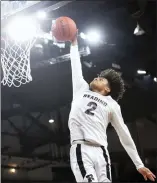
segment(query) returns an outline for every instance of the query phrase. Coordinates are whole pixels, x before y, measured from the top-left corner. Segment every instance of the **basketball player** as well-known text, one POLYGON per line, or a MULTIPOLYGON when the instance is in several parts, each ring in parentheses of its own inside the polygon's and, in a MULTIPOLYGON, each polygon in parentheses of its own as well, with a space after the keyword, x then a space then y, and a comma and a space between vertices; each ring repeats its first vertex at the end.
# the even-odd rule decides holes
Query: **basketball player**
POLYGON ((142 174, 145 180, 150 179, 151 181, 155 181, 155 176, 149 169, 145 167, 141 160, 139 156, 135 145, 127 127, 124 122, 122 116, 120 107, 117 102, 123 95, 124 91, 124 84, 122 79, 118 73, 111 69, 108 69, 100 73, 100 76, 96 78, 88 85, 84 78, 83 79, 81 64, 78 50, 77 39, 72 42, 70 54, 71 58, 72 75, 73 91, 73 98, 71 110, 69 118, 69 125, 71 140, 70 158, 71 166, 73 172, 77 182, 112 182, 111 173, 111 164, 109 154, 107 149, 107 145, 106 128, 110 122, 115 129, 119 137, 121 143, 135 165, 139 173, 142 174))

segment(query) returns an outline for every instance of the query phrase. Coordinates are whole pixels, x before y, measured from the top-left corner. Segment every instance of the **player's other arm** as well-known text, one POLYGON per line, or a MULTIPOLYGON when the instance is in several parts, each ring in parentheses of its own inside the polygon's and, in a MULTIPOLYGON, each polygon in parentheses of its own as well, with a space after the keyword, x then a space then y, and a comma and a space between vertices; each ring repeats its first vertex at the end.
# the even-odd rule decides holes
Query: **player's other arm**
POLYGON ((144 165, 141 160, 137 151, 135 144, 127 127, 124 122, 121 112, 120 106, 116 103, 116 105, 114 107, 112 114, 112 118, 111 123, 112 125, 115 129, 119 137, 121 143, 124 148, 125 149, 132 160, 136 167, 139 172, 140 173, 142 174, 145 180, 147 180, 147 178, 153 181, 155 181, 155 175, 148 169, 144 167, 144 165))
POLYGON ((75 41, 72 41, 71 45, 70 54, 71 64, 72 72, 72 76, 73 92, 73 98, 75 94, 81 90, 89 88, 89 86, 85 80, 84 80, 82 72, 82 67, 80 59, 79 51, 78 50, 78 46, 77 39, 73 40, 75 41))

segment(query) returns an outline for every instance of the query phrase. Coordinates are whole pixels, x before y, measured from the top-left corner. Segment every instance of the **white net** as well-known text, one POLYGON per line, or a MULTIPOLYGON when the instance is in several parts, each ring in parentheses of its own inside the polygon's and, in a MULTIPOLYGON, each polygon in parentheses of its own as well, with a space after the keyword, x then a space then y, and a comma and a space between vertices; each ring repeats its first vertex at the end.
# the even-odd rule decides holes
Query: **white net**
POLYGON ((1 66, 3 73, 1 83, 4 85, 19 87, 23 84, 25 84, 31 81, 32 81, 31 71, 30 64, 30 51, 36 40, 38 31, 37 25, 29 18, 30 19, 22 17, 21 18, 17 20, 12 23, 10 22, 8 27, 5 30, 5 35, 4 39, 1 39, 1 66))
POLYGON ((3 77, 1 82, 3 85, 7 85, 10 87, 12 86, 19 87, 22 85, 20 84, 25 84, 31 81, 32 81, 31 71, 30 64, 30 50, 33 45, 35 41, 35 39, 27 41, 27 43, 23 44, 15 41, 11 41, 7 38, 6 40, 1 40, 4 41, 4 48, 1 48, 1 64, 3 73, 3 77))

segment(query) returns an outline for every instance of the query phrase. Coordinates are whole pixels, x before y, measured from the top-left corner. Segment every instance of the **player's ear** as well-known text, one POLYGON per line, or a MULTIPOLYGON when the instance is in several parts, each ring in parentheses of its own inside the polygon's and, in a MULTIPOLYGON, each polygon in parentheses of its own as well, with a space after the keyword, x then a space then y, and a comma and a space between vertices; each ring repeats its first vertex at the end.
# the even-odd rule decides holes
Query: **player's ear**
POLYGON ((107 92, 108 93, 112 92, 111 91, 111 89, 107 86, 105 89, 107 92))
POLYGON ((106 89, 107 93, 110 93, 111 91, 110 84, 108 80, 107 79, 108 84, 107 82, 106 89))

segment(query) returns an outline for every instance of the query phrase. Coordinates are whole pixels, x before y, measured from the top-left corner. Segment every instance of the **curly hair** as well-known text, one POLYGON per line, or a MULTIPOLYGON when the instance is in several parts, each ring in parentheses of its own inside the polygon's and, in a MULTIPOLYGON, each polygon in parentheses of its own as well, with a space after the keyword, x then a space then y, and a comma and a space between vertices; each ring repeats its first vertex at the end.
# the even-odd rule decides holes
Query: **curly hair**
POLYGON ((99 76, 100 77, 102 77, 108 80, 109 86, 111 90, 112 91, 108 94, 111 95, 112 98, 117 101, 122 98, 125 91, 124 82, 120 74, 114 70, 112 69, 107 69, 103 71, 102 71, 99 76))

